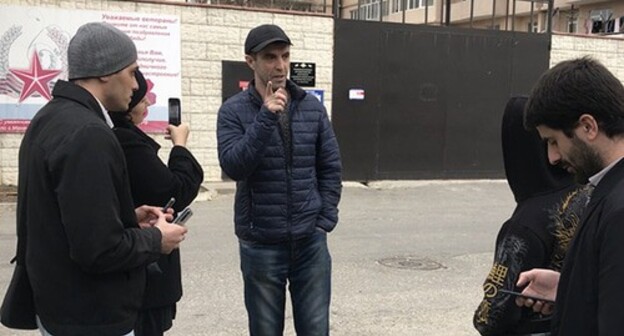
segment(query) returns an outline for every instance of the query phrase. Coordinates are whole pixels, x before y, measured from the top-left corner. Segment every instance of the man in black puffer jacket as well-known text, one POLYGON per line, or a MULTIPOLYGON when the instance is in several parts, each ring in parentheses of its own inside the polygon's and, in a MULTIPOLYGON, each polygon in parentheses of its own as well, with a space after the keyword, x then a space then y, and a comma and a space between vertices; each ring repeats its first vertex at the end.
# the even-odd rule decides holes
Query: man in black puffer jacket
POLYGON ((290 40, 280 27, 273 25, 263 25, 250 30, 245 43, 246 62, 254 72, 254 80, 250 82, 248 89, 230 98, 219 110, 217 130, 219 159, 223 171, 237 182, 235 206, 235 230, 239 239, 241 264, 245 287, 245 302, 248 313, 250 334, 255 335, 282 335, 284 325, 285 286, 289 281, 296 332, 302 335, 328 335, 331 271, 331 259, 327 247, 326 233, 332 230, 337 224, 338 205, 341 193, 341 165, 338 145, 325 109, 320 102, 287 79, 290 60, 290 40))

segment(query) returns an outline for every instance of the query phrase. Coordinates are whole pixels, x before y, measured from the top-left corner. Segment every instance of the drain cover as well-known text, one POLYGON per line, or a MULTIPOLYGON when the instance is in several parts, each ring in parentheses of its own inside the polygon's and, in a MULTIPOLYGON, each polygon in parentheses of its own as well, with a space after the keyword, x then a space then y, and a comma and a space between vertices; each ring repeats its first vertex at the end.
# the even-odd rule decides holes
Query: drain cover
POLYGON ((396 256, 394 257, 384 258, 379 260, 378 263, 385 266, 389 267, 405 269, 422 270, 434 270, 446 267, 441 264, 428 258, 412 256, 396 256))

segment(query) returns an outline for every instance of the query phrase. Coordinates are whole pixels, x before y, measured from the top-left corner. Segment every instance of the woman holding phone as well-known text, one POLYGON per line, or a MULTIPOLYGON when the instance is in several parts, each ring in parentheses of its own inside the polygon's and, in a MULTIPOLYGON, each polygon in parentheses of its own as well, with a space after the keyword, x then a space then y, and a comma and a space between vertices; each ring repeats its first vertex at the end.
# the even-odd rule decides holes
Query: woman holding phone
MULTIPOLYGON (((147 115, 147 109, 150 103, 147 97, 147 82, 142 73, 137 70, 136 77, 139 88, 133 94, 128 111, 116 112, 109 112, 115 126, 114 131, 124 151, 130 180, 132 194, 135 205, 150 204, 166 204, 172 197, 176 199, 172 207, 178 213, 191 203, 197 195, 203 178, 203 169, 186 146, 190 130, 186 123, 178 126, 168 125, 166 132, 173 145, 166 165, 157 155, 160 148, 157 142, 136 126, 141 124, 147 115)), ((148 336, 163 335, 164 331, 170 329, 176 313, 176 302, 180 300, 182 294, 180 256, 179 249, 168 255, 163 255, 158 262, 158 267, 149 267, 146 290, 142 309, 139 314, 135 331, 135 336, 148 336)))

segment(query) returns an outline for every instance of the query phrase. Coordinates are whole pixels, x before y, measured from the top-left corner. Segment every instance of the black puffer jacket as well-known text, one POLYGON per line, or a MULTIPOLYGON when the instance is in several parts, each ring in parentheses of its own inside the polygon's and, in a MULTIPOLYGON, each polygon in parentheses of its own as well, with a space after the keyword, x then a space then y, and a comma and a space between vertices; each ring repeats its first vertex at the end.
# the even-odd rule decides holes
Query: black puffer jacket
POLYGON ((248 89, 230 98, 219 110, 217 131, 219 159, 222 169, 233 179, 237 181, 235 208, 235 224, 237 237, 245 240, 266 243, 273 243, 302 238, 314 232, 317 227, 329 232, 335 227, 338 219, 338 206, 341 190, 341 165, 338 145, 325 109, 319 101, 289 81, 286 86, 291 98, 288 110, 292 140, 292 152, 286 152, 277 116, 263 106, 263 101, 251 81, 248 89))

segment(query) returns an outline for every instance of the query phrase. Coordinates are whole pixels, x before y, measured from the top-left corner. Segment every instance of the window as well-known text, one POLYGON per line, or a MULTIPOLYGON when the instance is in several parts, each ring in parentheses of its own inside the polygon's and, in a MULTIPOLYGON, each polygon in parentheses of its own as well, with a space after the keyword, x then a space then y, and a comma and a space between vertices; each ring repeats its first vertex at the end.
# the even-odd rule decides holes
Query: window
POLYGON ((374 3, 370 0, 363 0, 361 5, 359 9, 359 13, 358 18, 362 20, 370 20, 374 19, 375 15, 376 4, 374 3))
POLYGON ((529 22, 527 31, 533 33, 537 33, 538 31, 538 22, 534 20, 533 22, 529 22))
POLYGON ((403 1, 407 1, 405 0, 392 0, 392 7, 391 9, 392 13, 396 13, 402 11, 403 9, 403 1))
POLYGON ((379 20, 380 11, 379 7, 382 6, 381 16, 387 16, 389 12, 389 1, 384 1, 380 3, 380 0, 362 0, 359 13, 359 19, 366 20, 379 20))
POLYGON ((615 22, 613 19, 613 11, 610 9, 601 9, 595 10, 590 11, 590 18, 592 21, 592 29, 591 33, 598 33, 613 32, 615 27, 615 22))
POLYGON ((570 33, 577 33, 578 31, 579 17, 579 10, 574 8, 573 7, 570 11, 566 12, 567 22, 567 32, 570 33))
POLYGON ((434 2, 434 0, 407 0, 407 9, 414 9, 426 6, 432 6, 434 2))
POLYGON ((570 33, 577 33, 578 31, 578 18, 575 20, 569 20, 568 23, 568 27, 567 32, 570 33))
POLYGON ((358 6, 360 8, 349 11, 350 18, 354 20, 359 20, 376 21, 380 20, 380 11, 383 18, 391 14, 389 13, 394 13, 402 11, 403 1, 409 1, 407 0, 360 0, 358 6))

